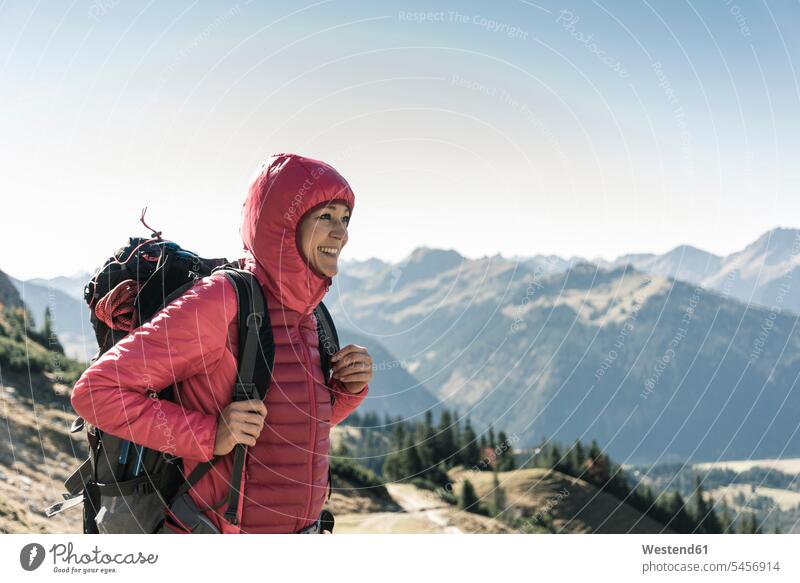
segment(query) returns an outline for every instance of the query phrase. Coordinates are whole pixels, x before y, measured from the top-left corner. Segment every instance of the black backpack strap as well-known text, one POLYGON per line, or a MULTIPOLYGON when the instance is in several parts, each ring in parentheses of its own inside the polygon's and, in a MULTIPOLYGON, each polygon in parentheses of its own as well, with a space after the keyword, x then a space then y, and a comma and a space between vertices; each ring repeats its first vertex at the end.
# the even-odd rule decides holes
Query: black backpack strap
POLYGON ((324 304, 320 302, 314 312, 317 323, 317 331, 319 339, 319 351, 321 359, 321 364, 326 384, 330 379, 330 374, 332 370, 331 358, 335 353, 339 351, 339 340, 337 332, 330 313, 324 304))
POLYGON ((92 457, 88 457, 78 468, 64 482, 66 489, 70 496, 74 496, 80 493, 85 487, 86 483, 92 480, 94 474, 92 457))
POLYGON ((185 493, 197 483, 204 476, 209 472, 212 468, 223 456, 214 456, 211 460, 197 464, 193 470, 185 480, 177 491, 174 498, 176 498, 185 493))
MULTIPOLYGON (((330 377, 332 369, 331 357, 338 351, 340 347, 338 335, 330 313, 324 304, 320 302, 314 312, 317 323, 317 331, 319 339, 319 351, 321 359, 321 366, 326 383, 330 382, 330 377)), ((332 472, 329 464, 328 473, 328 488, 327 499, 330 499, 332 491, 332 472)), ((335 402, 335 393, 330 391, 332 406, 335 402)))
MULTIPOLYGON (((234 269, 222 269, 236 289, 239 311, 239 341, 238 380, 234 387, 233 396, 234 402, 252 399, 264 399, 271 380, 275 348, 265 300, 260 285, 254 276, 246 271, 234 269)), ((227 510, 224 518, 231 524, 238 524, 238 506, 240 495, 240 488, 246 455, 246 446, 238 443, 234 449, 234 456, 227 510)))

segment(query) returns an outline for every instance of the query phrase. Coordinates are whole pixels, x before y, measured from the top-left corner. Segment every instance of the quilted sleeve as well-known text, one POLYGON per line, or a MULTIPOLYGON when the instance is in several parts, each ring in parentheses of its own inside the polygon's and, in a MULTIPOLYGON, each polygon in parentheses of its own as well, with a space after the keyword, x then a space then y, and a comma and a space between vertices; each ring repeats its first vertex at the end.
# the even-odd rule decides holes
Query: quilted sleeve
POLYGON ((225 298, 235 297, 235 292, 225 276, 218 275, 202 278, 188 291, 165 307, 148 322, 137 328, 103 355, 85 371, 73 387, 71 401, 74 408, 83 418, 108 433, 160 451, 168 451, 174 455, 204 462, 213 458, 218 416, 184 408, 177 403, 161 400, 154 406, 154 395, 170 385, 196 375, 207 375, 215 369, 226 348, 228 323, 235 315, 235 299, 231 310, 225 310, 225 298))

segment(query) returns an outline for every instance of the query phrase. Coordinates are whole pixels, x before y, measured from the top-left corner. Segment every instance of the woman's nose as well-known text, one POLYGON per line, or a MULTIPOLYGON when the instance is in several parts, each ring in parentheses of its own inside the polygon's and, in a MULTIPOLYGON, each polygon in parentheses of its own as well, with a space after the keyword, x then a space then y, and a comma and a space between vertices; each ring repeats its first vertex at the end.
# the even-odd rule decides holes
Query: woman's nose
POLYGON ((346 224, 342 221, 337 221, 333 223, 331 235, 337 238, 342 238, 346 232, 346 224))

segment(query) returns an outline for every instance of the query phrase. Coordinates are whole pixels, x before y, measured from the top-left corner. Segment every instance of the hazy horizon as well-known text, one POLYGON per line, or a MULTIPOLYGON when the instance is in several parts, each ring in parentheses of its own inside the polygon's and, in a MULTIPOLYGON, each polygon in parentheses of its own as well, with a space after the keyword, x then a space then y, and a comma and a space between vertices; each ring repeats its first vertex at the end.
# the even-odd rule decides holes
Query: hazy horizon
MULTIPOLYGON (((612 262, 626 255, 661 255, 682 246, 693 247, 723 257, 741 251, 744 247, 753 243, 762 236, 777 229, 792 230, 800 230, 800 227, 794 227, 779 225, 761 234, 741 248, 723 254, 715 253, 688 243, 682 243, 660 252, 634 250, 612 257, 576 255, 569 256, 547 253, 532 253, 528 255, 521 255, 511 256, 501 253, 491 253, 470 256, 462 253, 457 249, 441 247, 433 247, 423 244, 416 247, 398 260, 391 260, 373 255, 362 258, 350 258, 342 255, 341 260, 344 264, 351 262, 361 262, 376 259, 386 263, 394 264, 402 262, 412 253, 418 249, 424 248, 447 251, 455 251, 468 260, 473 260, 498 255, 508 260, 521 260, 537 256, 549 256, 554 255, 566 260, 578 258, 591 262, 598 261, 612 262)), ((87 272, 94 273, 100 264, 89 268, 78 269, 69 273, 57 273, 49 276, 33 275, 26 277, 22 277, 5 269, 0 264, 0 270, 17 279, 23 281, 38 279, 48 280, 58 277, 76 277, 87 272)), ((228 256, 231 261, 239 256, 228 256)))

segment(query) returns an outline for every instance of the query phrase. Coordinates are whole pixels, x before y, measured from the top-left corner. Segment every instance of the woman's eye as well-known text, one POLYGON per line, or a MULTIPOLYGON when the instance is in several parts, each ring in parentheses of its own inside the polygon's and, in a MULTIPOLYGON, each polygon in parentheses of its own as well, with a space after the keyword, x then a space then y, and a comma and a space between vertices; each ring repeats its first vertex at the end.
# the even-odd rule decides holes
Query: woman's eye
MULTIPOLYGON (((320 215, 319 215, 318 219, 321 220, 330 220, 331 218, 331 214, 329 213, 324 213, 320 215)), ((349 216, 345 216, 341 219, 344 223, 349 224, 350 218, 349 216)))

